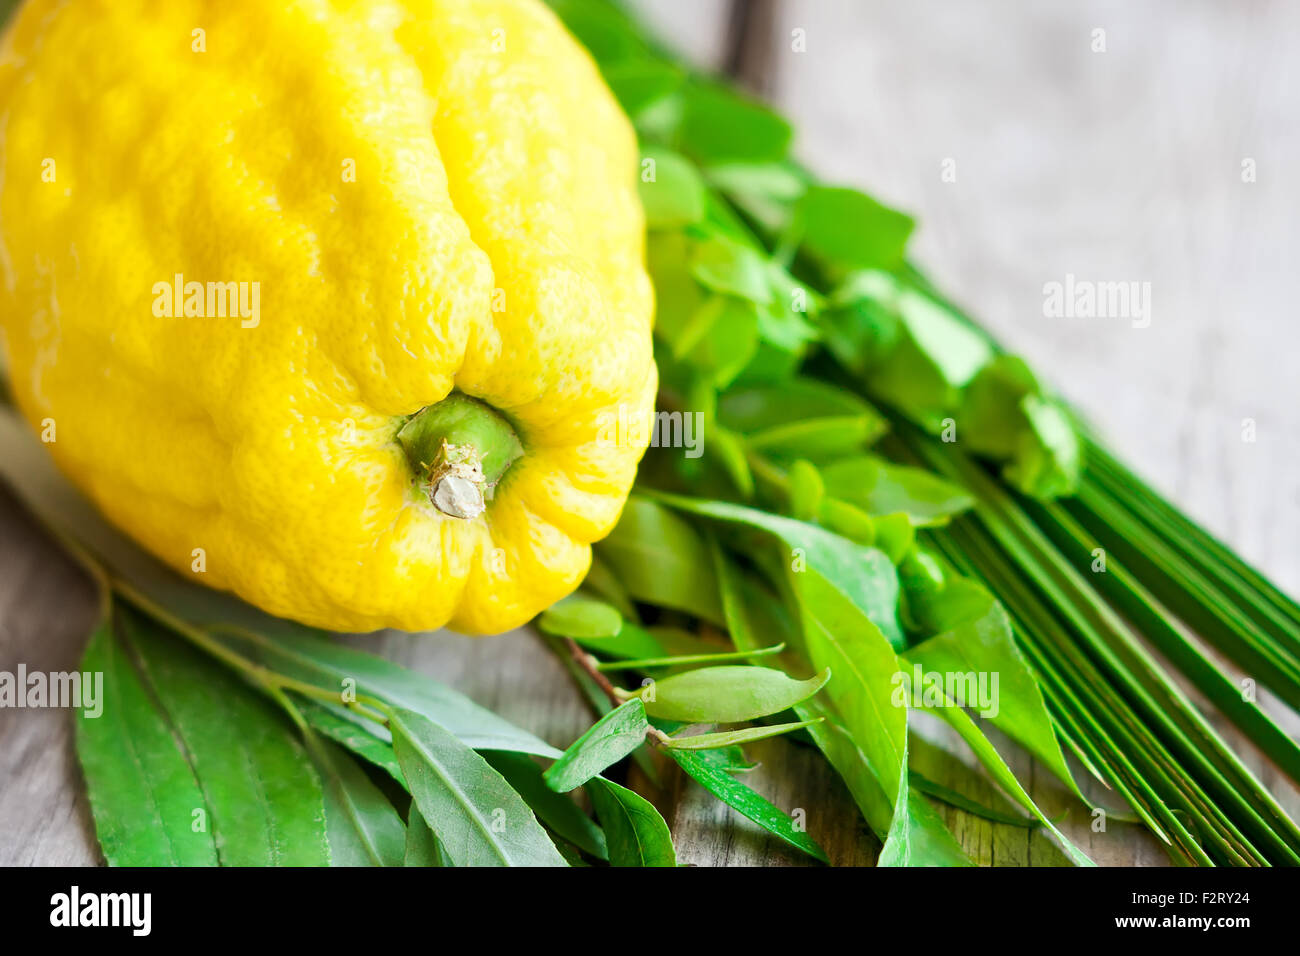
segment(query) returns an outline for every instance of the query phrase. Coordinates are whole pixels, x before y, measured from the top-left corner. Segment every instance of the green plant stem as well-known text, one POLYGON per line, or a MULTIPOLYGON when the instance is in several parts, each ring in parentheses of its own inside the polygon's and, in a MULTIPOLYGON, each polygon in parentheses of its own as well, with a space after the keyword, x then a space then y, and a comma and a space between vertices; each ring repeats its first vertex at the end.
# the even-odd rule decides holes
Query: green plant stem
MULTIPOLYGON (((386 725, 390 708, 383 700, 365 695, 358 695, 355 701, 344 700, 339 693, 275 672, 233 651, 201 628, 196 627, 149 599, 125 580, 109 575, 114 592, 142 612, 158 621, 205 652, 241 673, 255 685, 265 690, 290 690, 309 698, 332 704, 342 704, 370 720, 386 725)), ((244 633, 239 628, 224 628, 232 633, 239 634, 244 633)))
MULTIPOLYGON (((1103 667, 1109 681, 1115 681, 1140 712, 1147 725, 1157 729, 1182 761, 1193 769, 1218 802, 1227 802, 1240 815, 1236 818, 1281 859, 1299 861, 1300 833, 1268 792, 1259 784, 1149 655, 1138 644, 1115 613, 1086 583, 1010 498, 983 471, 954 450, 943 450, 911 433, 907 444, 931 464, 959 479, 982 499, 976 518, 1006 552, 1015 568, 1036 586, 1103 667)), ((1207 822, 1216 827, 1228 826, 1214 803, 1209 803, 1207 822)), ((1199 787, 1186 795, 1200 805, 1208 802, 1199 787)), ((1140 741, 1145 725, 1138 723, 1134 729, 1140 741)), ((1061 650, 1078 655, 1067 643, 1061 650)))

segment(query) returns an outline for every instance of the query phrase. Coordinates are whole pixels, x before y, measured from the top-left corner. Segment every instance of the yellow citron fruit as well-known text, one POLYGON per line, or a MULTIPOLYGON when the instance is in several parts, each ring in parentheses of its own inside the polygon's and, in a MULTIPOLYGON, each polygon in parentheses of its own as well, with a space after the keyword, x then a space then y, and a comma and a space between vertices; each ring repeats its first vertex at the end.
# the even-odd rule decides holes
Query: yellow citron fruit
POLYGON ((279 615, 337 630, 452 628, 490 634, 517 626, 576 587, 590 564, 590 546, 615 524, 648 439, 647 420, 656 390, 634 134, 587 55, 538 0, 31 0, 19 10, 0 48, 0 269, 4 335, 14 393, 29 421, 54 420, 56 461, 114 522, 171 566, 279 615))

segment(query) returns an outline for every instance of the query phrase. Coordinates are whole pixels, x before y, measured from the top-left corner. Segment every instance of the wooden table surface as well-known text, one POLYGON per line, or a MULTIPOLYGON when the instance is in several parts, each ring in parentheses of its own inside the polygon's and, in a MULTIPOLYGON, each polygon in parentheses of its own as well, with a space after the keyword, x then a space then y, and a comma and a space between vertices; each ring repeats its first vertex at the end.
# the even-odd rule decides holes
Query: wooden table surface
MULTIPOLYGON (((799 156, 830 180, 859 186, 919 217, 914 253, 931 275, 1078 406, 1141 473, 1293 594, 1300 591, 1300 391, 1292 369, 1300 342, 1292 313, 1300 238, 1295 170, 1300 169, 1299 4, 1152 1, 1047 4, 1025 0, 793 0, 752 3, 746 44, 729 41, 730 11, 722 0, 640 0, 636 5, 662 33, 704 67, 738 66, 751 85, 797 122, 799 156), (1124 319, 1045 318, 1043 286, 1069 274, 1082 280, 1150 282, 1152 309, 1147 328, 1124 319)), ((65 711, 0 711, 0 865, 90 864, 98 861, 65 711)), ((565 674, 534 634, 524 631, 479 642, 450 634, 373 636, 358 643, 444 680, 558 745, 567 745, 591 720, 565 674)), ((0 490, 0 670, 69 670, 77 665, 93 612, 89 586, 10 495, 0 490)), ((762 765, 747 781, 786 809, 804 808, 810 831, 839 863, 871 863, 878 849, 838 781, 814 752, 778 740, 751 749, 762 765)), ((658 796, 684 862, 703 864, 791 864, 802 862, 694 785, 669 774, 658 796)), ((1093 834, 1087 813, 1029 759, 1013 749, 1012 766, 1050 816, 1068 812, 1062 828, 1101 864, 1160 865, 1167 858, 1139 827, 1117 824, 1093 834)), ((988 864, 1060 863, 1061 855, 1042 836, 941 807, 942 814, 976 861, 988 864)), ((1221 721, 1224 734, 1294 814, 1300 815, 1300 794, 1221 721)), ((924 754, 931 778, 951 783, 954 757, 937 748, 924 754)), ((1300 733, 1295 715, 1266 700, 1292 733, 1300 733)), ((991 803, 999 798, 986 785, 968 794, 991 803)), ((940 729, 928 726, 925 737, 953 746, 940 729)))

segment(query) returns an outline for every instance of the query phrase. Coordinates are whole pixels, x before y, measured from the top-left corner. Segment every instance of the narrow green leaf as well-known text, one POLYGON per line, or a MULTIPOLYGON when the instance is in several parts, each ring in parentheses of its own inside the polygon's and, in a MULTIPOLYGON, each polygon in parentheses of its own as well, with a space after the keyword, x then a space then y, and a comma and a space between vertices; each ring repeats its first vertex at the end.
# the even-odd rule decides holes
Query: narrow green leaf
POLYGON ((222 865, 328 866, 329 854, 322 786, 315 769, 286 718, 268 700, 213 659, 194 650, 180 638, 161 629, 154 621, 133 612, 126 620, 144 668, 193 765, 210 814, 207 824, 212 828, 222 865))
MULTIPOLYGON (((904 639, 898 616, 898 579, 893 564, 882 551, 860 545, 817 526, 745 506, 660 492, 642 492, 642 496, 648 495, 677 510, 766 532, 775 536, 805 561, 810 571, 815 571, 844 598, 860 610, 884 633, 891 643, 901 646, 904 639)), ((710 572, 710 583, 716 585, 715 574, 710 572)))
POLYGON ((909 782, 912 789, 953 807, 990 821, 1026 829, 1036 829, 1043 826, 1041 821, 998 811, 984 805, 951 788, 942 785, 930 780, 914 769, 909 769, 909 782))
POLYGON ((784 841, 822 862, 828 862, 825 852, 790 816, 727 772, 716 767, 697 753, 674 749, 667 752, 691 777, 724 802, 784 841))
POLYGON ((445 729, 419 713, 397 708, 390 717, 395 753, 421 813, 430 824, 443 848, 456 866, 562 866, 567 865, 520 795, 478 754, 445 729))
POLYGON ((706 663, 717 663, 740 660, 748 661, 777 654, 784 650, 785 645, 780 644, 760 649, 751 652, 743 651, 669 656, 641 659, 627 659, 598 665, 598 670, 609 671, 641 670, 662 667, 678 667, 706 663))
POLYGON ((799 730, 818 722, 820 717, 796 722, 759 726, 733 731, 684 736, 669 737, 663 744, 665 748, 675 750, 690 750, 694 751, 716 749, 739 745, 799 730))
POLYGON ((899 780, 905 778, 907 718, 906 708, 894 706, 892 691, 898 664, 893 648, 873 622, 820 575, 811 571, 792 575, 802 610, 808 656, 813 665, 834 670, 835 678, 828 684, 826 694, 842 716, 855 744, 862 749, 890 800, 906 787, 899 780))
POLYGON ((407 838, 406 829, 392 804, 347 752, 329 741, 317 738, 314 746, 309 745, 325 783, 324 791, 331 866, 402 866, 407 838))
POLYGON ((456 866, 444 850, 416 804, 412 800, 407 827, 407 839, 404 852, 403 865, 409 867, 449 867, 456 866))
POLYGON ((607 859, 607 850, 603 832, 578 806, 570 797, 553 791, 546 785, 542 769, 533 758, 526 755, 504 751, 487 753, 483 756, 508 782, 534 811, 542 822, 558 835, 590 855, 599 859, 607 859))
POLYGON ((785 710, 809 698, 824 686, 830 678, 829 668, 806 680, 795 680, 779 670, 756 666, 731 665, 692 670, 656 681, 641 690, 646 712, 655 717, 688 723, 736 723, 755 719, 785 710))
POLYGON ((310 727, 387 772, 397 782, 405 788, 405 782, 391 745, 391 734, 382 726, 352 715, 341 707, 337 709, 308 699, 295 697, 295 704, 310 727), (373 727, 374 731, 369 730, 366 725, 373 727))
POLYGON ((216 632, 212 635, 226 645, 278 673, 299 679, 341 696, 346 688, 381 699, 392 705, 419 713, 449 730, 471 748, 482 750, 509 750, 548 757, 558 756, 559 751, 443 684, 384 659, 329 640, 308 635, 281 634, 273 638, 249 631, 216 632))
POLYGON ((1038 819, 1056 838, 1074 863, 1079 866, 1095 866, 1092 860, 1063 835, 1043 813, 1025 790, 1003 759, 966 711, 956 706, 925 708, 940 717, 953 727, 972 749, 994 779, 1005 791, 1038 819))
POLYGON ((600 777, 595 777, 588 783, 587 790, 605 833, 610 864, 619 867, 676 867, 676 857, 668 827, 654 806, 633 791, 600 777))
POLYGON ((196 812, 207 815, 206 801, 184 753, 179 749, 165 715, 158 710, 145 683, 107 619, 96 628, 82 662, 83 672, 103 675, 102 712, 94 717, 81 710, 76 717, 77 751, 86 782, 98 840, 109 866, 190 866, 217 865, 218 860, 211 827, 196 825, 196 812))
POLYGON ((581 786, 610 766, 627 756, 644 743, 649 727, 644 706, 639 698, 633 698, 604 716, 576 741, 544 774, 544 780, 550 789, 557 792, 568 792, 581 786))

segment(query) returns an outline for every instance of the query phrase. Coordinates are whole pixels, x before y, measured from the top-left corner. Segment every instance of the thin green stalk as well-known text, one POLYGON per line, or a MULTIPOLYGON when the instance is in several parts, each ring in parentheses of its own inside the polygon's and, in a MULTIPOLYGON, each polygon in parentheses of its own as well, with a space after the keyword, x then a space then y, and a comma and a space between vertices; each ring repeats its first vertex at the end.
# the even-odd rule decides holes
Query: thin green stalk
POLYGON ((1277 613, 1264 615, 1291 632, 1296 648, 1300 651, 1300 605, 1203 527, 1165 500, 1094 440, 1084 437, 1089 466, 1084 479, 1117 493, 1149 527, 1204 573, 1211 575, 1224 587, 1254 606, 1262 599, 1277 613))
MULTIPOLYGON (((1251 738, 1259 748, 1296 782, 1300 784, 1300 746, 1252 701, 1247 700, 1239 687, 1210 661, 1172 622, 1168 612, 1116 558, 1108 556, 1104 572, 1093 576, 1094 586, 1123 612, 1128 619, 1221 711, 1251 738)), ((1038 523, 1068 556, 1072 551, 1084 565, 1091 560, 1094 541, 1060 504, 1051 504, 1031 509, 1043 517, 1038 523)))
POLYGON ((1042 654, 1055 662, 1066 686, 1073 685, 1078 694, 1090 698, 1088 706, 1080 709, 1099 731, 1103 723, 1115 737, 1122 738, 1115 748, 1127 763, 1131 758, 1142 762, 1144 777, 1153 781, 1163 793, 1161 803, 1169 802, 1201 822, 1203 830, 1213 831, 1215 845, 1229 862, 1244 863, 1249 859, 1261 864, 1266 861, 1160 742, 1094 665, 1064 633, 1073 628, 1067 620, 1051 612, 1055 605, 1043 603, 1030 591, 1008 555, 1000 552, 992 540, 980 541, 973 529, 963 537, 961 525, 948 532, 983 566, 994 569, 989 580, 1013 614, 1028 625, 1042 654))
POLYGON ((1070 511, 1110 551, 1119 556, 1153 592, 1211 644, 1255 674, 1292 706, 1300 709, 1300 660, 1291 654, 1279 636, 1269 632, 1180 557, 1162 540, 1142 531, 1144 526, 1113 500, 1085 484, 1070 511))
POLYGON ((1135 639, 1111 607, 1095 593, 1013 501, 983 471, 954 451, 935 449, 923 439, 914 445, 935 466, 958 478, 982 499, 978 518, 1023 573, 1041 589, 1049 605, 1057 609, 1146 718, 1150 725, 1162 733, 1181 759, 1188 762, 1218 801, 1229 801, 1245 814, 1243 823, 1285 859, 1300 862, 1300 833, 1268 793, 1231 752, 1180 690, 1135 639), (1280 834, 1262 820, 1261 812, 1273 819, 1287 821, 1280 834), (1225 772, 1232 775, 1244 794, 1225 779, 1225 772))

